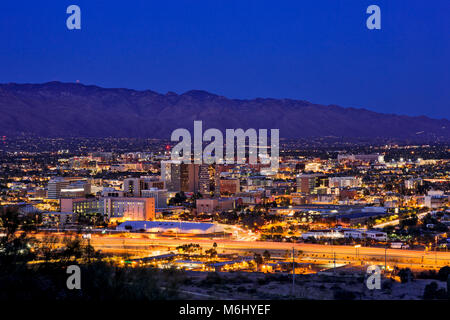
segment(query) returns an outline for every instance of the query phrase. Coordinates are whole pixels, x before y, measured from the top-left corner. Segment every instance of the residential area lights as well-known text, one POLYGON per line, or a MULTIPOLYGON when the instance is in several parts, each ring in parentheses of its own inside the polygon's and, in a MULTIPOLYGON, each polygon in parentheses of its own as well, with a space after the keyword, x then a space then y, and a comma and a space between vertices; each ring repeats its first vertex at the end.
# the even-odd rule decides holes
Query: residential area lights
MULTIPOLYGON (((78 237, 124 267, 175 268, 202 272, 227 271, 292 274, 315 274, 331 268, 335 275, 346 270, 360 270, 369 264, 384 265, 385 276, 393 275, 406 266, 418 272, 437 271, 449 263, 448 227, 450 222, 449 185, 450 164, 444 147, 424 146, 414 148, 414 156, 402 157, 411 161, 398 161, 399 155, 411 152, 408 147, 373 146, 370 153, 363 153, 360 146, 341 146, 337 152, 334 146, 313 147, 307 142, 291 141, 282 148, 278 172, 267 171, 263 164, 222 165, 184 164, 171 161, 166 142, 153 141, 151 145, 134 146, 141 149, 104 151, 114 140, 91 139, 49 140, 44 146, 57 146, 55 152, 38 152, 29 146, 43 143, 30 138, 26 143, 22 141, 6 142, 7 151, 0 154, 0 201, 4 208, 12 208, 24 217, 31 218, 36 224, 35 238, 43 240, 50 234, 63 246, 65 237, 78 237), (13 147, 22 149, 20 154, 11 151, 13 147), (57 153, 58 149, 73 151, 57 153)), ((115 145, 126 144, 126 140, 119 140, 115 145)))

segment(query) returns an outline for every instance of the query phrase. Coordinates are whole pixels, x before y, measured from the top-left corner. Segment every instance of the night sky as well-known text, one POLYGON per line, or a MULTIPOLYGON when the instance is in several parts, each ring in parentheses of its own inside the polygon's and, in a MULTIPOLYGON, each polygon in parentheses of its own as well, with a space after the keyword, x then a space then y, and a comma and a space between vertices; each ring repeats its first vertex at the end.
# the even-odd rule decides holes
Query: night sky
POLYGON ((193 89, 200 89, 234 98, 272 97, 302 99, 316 103, 365 108, 379 112, 418 115, 450 119, 450 0, 341 0, 248 1, 244 0, 128 1, 71 0, 43 1, 3 0, 0 6, 0 82, 39 83, 56 80, 104 86, 154 90, 163 93, 170 91, 181 93, 193 89), (81 7, 82 29, 69 31, 66 27, 66 7, 74 3, 81 7), (367 30, 366 25, 366 9, 371 3, 381 7, 381 30, 367 30))

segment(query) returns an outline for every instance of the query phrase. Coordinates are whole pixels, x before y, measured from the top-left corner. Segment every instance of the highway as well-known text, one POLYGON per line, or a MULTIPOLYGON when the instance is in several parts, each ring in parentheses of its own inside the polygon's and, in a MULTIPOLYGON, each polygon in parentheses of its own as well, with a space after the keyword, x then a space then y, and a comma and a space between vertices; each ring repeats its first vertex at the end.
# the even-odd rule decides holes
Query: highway
MULTIPOLYGON (((373 226, 373 228, 383 228, 389 226, 394 226, 399 224, 400 223, 400 219, 395 219, 397 220, 394 220, 386 222, 376 225, 373 226)), ((418 219, 420 220, 424 218, 429 212, 429 211, 423 213, 417 214, 418 219)))
MULTIPOLYGON (((153 236, 153 238, 145 238, 139 235, 134 235, 127 237, 116 235, 102 235, 92 234, 90 241, 94 248, 106 252, 122 253, 126 252, 131 254, 134 252, 142 255, 149 254, 157 248, 165 250, 172 250, 181 245, 190 243, 198 244, 204 249, 210 249, 216 242, 218 252, 260 252, 267 250, 274 256, 283 256, 287 251, 292 252, 293 247, 297 252, 301 251, 303 257, 329 258, 334 257, 351 262, 358 261, 384 261, 385 252, 387 261, 396 262, 423 264, 440 266, 445 265, 450 265, 450 252, 436 252, 432 251, 428 252, 415 250, 395 249, 387 248, 386 253, 384 248, 368 247, 338 246, 303 243, 269 242, 267 241, 241 241, 226 239, 206 239, 186 237, 186 238, 181 237, 177 238, 153 236)), ((59 237, 64 237, 63 233, 53 234, 59 237)))

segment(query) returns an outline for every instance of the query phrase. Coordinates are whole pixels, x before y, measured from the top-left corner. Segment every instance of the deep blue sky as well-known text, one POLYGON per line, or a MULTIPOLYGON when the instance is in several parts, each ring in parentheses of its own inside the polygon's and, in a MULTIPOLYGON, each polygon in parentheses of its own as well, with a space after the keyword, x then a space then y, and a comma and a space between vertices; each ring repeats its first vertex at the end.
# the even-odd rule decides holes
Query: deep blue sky
POLYGON ((191 89, 202 89, 233 98, 271 97, 303 99, 318 103, 357 107, 383 112, 416 115, 423 114, 436 118, 450 118, 450 0, 341 0, 248 1, 244 0, 127 1, 73 0, 43 1, 3 0, 0 6, 0 82, 43 82, 55 80, 71 82, 79 80, 83 83, 103 86, 153 90, 164 93, 170 91, 181 93, 191 89), (71 4, 80 5, 82 13, 82 31, 69 31, 66 27, 66 7, 71 4), (382 30, 369 31, 365 25, 366 9, 371 3, 381 6, 382 30))

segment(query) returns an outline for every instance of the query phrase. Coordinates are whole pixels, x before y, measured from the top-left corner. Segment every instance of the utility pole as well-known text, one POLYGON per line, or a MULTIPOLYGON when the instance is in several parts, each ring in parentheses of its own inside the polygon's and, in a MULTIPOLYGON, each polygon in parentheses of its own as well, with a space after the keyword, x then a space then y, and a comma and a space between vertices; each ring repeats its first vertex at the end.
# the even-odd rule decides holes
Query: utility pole
POLYGON ((437 247, 438 238, 439 237, 435 236, 435 265, 437 265, 437 249, 438 245, 437 247))
POLYGON ((91 248, 90 241, 91 237, 89 233, 88 242, 88 260, 90 264, 91 261, 91 248))
POLYGON ((334 262, 334 275, 336 275, 336 254, 337 253, 333 252, 334 262))
POLYGON ((292 286, 292 296, 294 296, 295 280, 295 250, 293 245, 292 252, 292 263, 293 269, 292 286))
POLYGON ((387 245, 385 248, 385 274, 387 271, 387 245))
POLYGON ((336 257, 333 247, 333 242, 332 242, 333 240, 331 239, 330 243, 333 256, 334 265, 334 269, 333 269, 334 271, 333 271, 335 275, 336 270, 335 270, 336 268, 336 257))

